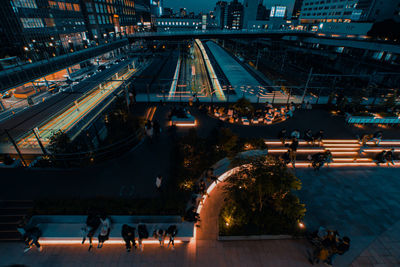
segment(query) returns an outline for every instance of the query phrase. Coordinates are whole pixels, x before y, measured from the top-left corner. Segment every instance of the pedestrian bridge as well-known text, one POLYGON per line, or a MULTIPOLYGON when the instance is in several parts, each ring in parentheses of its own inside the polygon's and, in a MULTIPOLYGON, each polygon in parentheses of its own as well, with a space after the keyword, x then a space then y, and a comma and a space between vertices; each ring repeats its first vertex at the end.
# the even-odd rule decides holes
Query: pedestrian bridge
POLYGON ((275 38, 279 39, 285 36, 295 36, 310 37, 316 34, 312 32, 301 31, 297 30, 266 30, 262 29, 252 30, 243 29, 241 30, 203 30, 181 31, 154 32, 135 33, 128 36, 129 40, 133 41, 137 39, 147 39, 158 40, 177 39, 208 38, 217 38, 221 39, 238 38, 275 38))

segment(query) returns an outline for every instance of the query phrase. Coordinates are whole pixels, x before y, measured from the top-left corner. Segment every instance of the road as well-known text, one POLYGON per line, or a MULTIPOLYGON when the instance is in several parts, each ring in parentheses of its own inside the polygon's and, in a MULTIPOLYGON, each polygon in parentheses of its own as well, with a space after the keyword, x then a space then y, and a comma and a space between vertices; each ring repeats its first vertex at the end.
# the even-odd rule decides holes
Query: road
MULTIPOLYGON (((98 105, 109 96, 115 92, 123 83, 123 81, 112 81, 107 83, 100 89, 92 90, 85 98, 81 100, 61 114, 52 118, 47 122, 39 127, 40 137, 42 142, 45 146, 49 143, 49 138, 56 132, 61 130, 62 131, 67 132, 72 129, 75 125, 93 110, 98 105)), ((32 133, 18 141, 18 146, 21 148, 38 148, 39 146, 35 137, 32 133)), ((117 79, 125 80, 129 79, 136 71, 136 69, 131 69, 117 79)))
POLYGON ((45 101, 46 102, 39 103, 22 111, 15 115, 0 123, 0 135, 4 135, 3 129, 7 129, 11 135, 15 138, 19 137, 35 127, 39 125, 70 105, 72 103, 87 93, 99 84, 119 71, 132 62, 129 60, 125 60, 118 64, 112 65, 111 67, 77 84, 72 86, 72 92, 68 91, 59 93, 45 101))

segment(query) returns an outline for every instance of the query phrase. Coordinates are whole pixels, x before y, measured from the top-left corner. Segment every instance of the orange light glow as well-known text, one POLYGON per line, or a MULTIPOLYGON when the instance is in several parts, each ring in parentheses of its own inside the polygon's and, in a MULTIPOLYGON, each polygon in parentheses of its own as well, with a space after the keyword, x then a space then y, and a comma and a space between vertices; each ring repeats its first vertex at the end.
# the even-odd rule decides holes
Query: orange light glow
MULTIPOLYGON (((82 240, 81 238, 77 239, 71 238, 62 239, 50 238, 46 238, 42 237, 41 239, 40 237, 40 244, 45 245, 82 245, 82 240)), ((122 245, 126 243, 121 239, 110 239, 105 242, 105 244, 120 245, 122 245)), ((159 244, 159 240, 143 240, 142 243, 145 244, 159 244)), ((176 244, 182 243, 184 241, 175 239, 174 242, 176 244)), ((97 240, 93 240, 93 244, 97 244, 98 242, 97 240)))

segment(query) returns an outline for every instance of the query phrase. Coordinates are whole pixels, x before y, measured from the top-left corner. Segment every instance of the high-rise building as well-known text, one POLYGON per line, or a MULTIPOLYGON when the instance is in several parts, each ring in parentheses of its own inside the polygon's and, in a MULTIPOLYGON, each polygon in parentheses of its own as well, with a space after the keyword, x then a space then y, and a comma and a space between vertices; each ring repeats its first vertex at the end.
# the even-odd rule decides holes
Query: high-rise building
POLYGON ((248 23, 249 21, 253 21, 257 19, 258 8, 260 4, 262 5, 263 0, 244 0, 243 7, 243 28, 248 28, 248 23))
POLYGON ((105 38, 114 38, 132 33, 136 30, 145 27, 151 28, 150 5, 149 0, 22 0, 3 0, 0 10, 0 44, 2 48, 0 53, 0 57, 11 56, 17 56, 24 60, 34 61, 82 49, 105 38))
POLYGON ((156 17, 161 17, 163 14, 163 1, 161 0, 150 0, 150 2, 151 14, 156 17))
POLYGON ((359 0, 354 9, 354 15, 352 19, 362 21, 377 22, 389 19, 393 19, 398 21, 400 17, 400 0, 379 0, 381 1, 373 0, 359 0))
POLYGON ((228 7, 227 18, 226 28, 231 29, 242 29, 243 25, 243 5, 237 0, 233 0, 233 1, 229 3, 228 7))
POLYGON ((358 20, 360 17, 360 11, 356 9, 359 0, 344 0, 340 1, 328 0, 324 1, 304 0, 301 11, 300 18, 301 23, 307 23, 330 22, 350 22, 353 20, 358 20))
POLYGON ((226 1, 219 1, 216 3, 216 7, 214 9, 215 20, 218 25, 221 29, 226 28, 227 24, 227 20, 228 4, 226 1))
POLYGON ((269 13, 265 6, 264 5, 260 3, 258 7, 257 12, 256 20, 267 20, 265 19, 269 18, 269 13))
POLYGON ((1 1, 0 16, 0 24, 1 32, 0 37, 1 53, 1 57, 8 56, 17 56, 24 60, 33 61, 51 57, 81 49, 85 47, 87 38, 84 19, 79 2, 79 0, 59 1, 50 1, 28 0, 23 1, 17 0, 1 1))
POLYGON ((173 10, 174 9, 170 8, 165 7, 163 10, 162 18, 163 17, 168 18, 173 17, 174 13, 173 14, 173 10))

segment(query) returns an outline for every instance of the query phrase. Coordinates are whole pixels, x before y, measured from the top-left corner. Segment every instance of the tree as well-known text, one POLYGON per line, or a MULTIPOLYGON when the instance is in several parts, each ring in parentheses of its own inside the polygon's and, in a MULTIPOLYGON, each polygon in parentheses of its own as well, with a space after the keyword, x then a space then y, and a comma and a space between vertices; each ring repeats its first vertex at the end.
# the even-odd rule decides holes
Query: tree
POLYGON ((53 154, 62 154, 69 153, 73 151, 73 149, 71 145, 72 144, 70 139, 68 135, 64 132, 60 130, 56 132, 50 137, 49 142, 47 149, 53 154))
POLYGON ((227 222, 232 227, 243 230, 250 225, 262 232, 291 232, 297 229, 297 223, 302 220, 305 214, 305 207, 292 192, 301 188, 301 181, 281 163, 278 158, 267 156, 258 156, 242 160, 236 160, 234 163, 239 169, 227 179, 227 183, 224 188, 227 199, 227 205, 221 212, 221 217, 225 222, 225 226, 228 227, 227 222))

